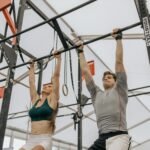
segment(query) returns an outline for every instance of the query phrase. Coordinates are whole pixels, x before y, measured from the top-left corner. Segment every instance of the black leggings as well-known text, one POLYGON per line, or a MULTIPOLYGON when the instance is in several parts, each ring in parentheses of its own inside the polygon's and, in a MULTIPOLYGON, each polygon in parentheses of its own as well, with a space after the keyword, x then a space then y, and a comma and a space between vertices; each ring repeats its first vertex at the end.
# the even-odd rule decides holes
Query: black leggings
POLYGON ((106 150, 106 141, 107 139, 112 137, 115 136, 123 134, 128 134, 128 132, 126 131, 115 131, 117 132, 112 132, 104 134, 100 134, 99 137, 94 143, 88 150, 106 150))

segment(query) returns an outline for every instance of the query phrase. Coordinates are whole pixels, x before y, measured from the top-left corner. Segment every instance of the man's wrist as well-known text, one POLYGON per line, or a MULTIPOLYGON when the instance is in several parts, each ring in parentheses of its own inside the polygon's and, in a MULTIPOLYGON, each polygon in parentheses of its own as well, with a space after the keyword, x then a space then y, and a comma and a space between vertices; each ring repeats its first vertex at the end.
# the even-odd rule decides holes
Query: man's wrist
POLYGON ((78 52, 79 53, 83 53, 83 49, 80 49, 79 47, 78 52))
POLYGON ((117 40, 122 40, 122 32, 120 32, 120 34, 119 32, 115 38, 117 40))

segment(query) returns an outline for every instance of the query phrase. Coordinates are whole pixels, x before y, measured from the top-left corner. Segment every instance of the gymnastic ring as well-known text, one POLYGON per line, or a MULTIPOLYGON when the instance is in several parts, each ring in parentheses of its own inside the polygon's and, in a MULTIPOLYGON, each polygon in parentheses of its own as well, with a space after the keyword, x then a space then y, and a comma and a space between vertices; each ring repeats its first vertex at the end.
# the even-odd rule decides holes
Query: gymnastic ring
POLYGON ((68 89, 67 84, 63 84, 62 87, 62 91, 65 97, 66 96, 68 95, 68 89))

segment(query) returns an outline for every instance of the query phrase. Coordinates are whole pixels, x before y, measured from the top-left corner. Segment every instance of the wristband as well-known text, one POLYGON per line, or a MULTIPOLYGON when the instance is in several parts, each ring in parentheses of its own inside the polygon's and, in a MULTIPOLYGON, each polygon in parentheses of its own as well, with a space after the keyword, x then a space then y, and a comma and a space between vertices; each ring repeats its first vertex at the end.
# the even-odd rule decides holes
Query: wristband
POLYGON ((119 32, 115 38, 117 40, 121 40, 122 38, 122 32, 119 32))
POLYGON ((78 49, 78 53, 83 53, 83 49, 78 49))

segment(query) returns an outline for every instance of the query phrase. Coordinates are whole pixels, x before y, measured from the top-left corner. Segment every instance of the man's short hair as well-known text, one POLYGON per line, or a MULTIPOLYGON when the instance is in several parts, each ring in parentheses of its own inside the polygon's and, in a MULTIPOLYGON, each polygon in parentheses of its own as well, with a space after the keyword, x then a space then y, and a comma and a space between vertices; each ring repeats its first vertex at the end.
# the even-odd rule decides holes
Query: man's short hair
POLYGON ((109 71, 107 71, 103 73, 103 78, 102 78, 103 80, 105 76, 108 75, 112 75, 115 81, 117 80, 116 74, 113 73, 109 71))

